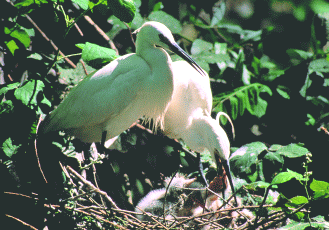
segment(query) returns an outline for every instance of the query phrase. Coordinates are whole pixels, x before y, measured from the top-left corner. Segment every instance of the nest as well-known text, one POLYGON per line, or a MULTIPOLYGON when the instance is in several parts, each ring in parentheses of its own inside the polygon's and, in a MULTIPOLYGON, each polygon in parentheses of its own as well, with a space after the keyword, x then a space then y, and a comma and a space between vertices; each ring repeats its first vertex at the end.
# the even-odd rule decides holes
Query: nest
MULTIPOLYGON (((264 228, 268 229, 272 228, 274 229, 286 223, 287 217, 283 211, 274 212, 262 218, 259 210, 266 209, 272 205, 263 205, 249 206, 239 205, 237 208, 231 205, 232 196, 227 199, 227 204, 214 211, 205 211, 200 214, 193 216, 183 216, 171 218, 167 218, 164 216, 156 216, 147 212, 139 213, 119 208, 107 193, 99 189, 95 179, 95 184, 85 179, 77 172, 69 166, 61 167, 69 180, 69 185, 72 186, 70 202, 64 206, 66 210, 71 211, 75 214, 80 216, 89 217, 89 221, 94 222, 101 229, 117 228, 118 229, 209 229, 220 229, 224 228, 245 229, 260 229, 264 228), (142 221, 136 217, 137 214, 147 216, 149 221, 142 221), (98 200, 94 199, 95 195, 100 198, 98 200), (258 213, 258 216, 253 214, 253 211, 258 213)), ((90 225, 88 225, 88 221, 79 221, 75 229, 90 229, 90 225)), ((59 207, 50 204, 49 208, 55 209, 59 207)))

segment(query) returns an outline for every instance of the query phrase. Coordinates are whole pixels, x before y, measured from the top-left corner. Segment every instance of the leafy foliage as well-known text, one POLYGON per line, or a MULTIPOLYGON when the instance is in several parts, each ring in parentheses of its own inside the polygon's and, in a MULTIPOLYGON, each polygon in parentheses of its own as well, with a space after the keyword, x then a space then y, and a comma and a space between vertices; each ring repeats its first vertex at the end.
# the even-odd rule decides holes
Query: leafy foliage
MULTIPOLYGON (((22 0, 17 1, 1 1, 0 6, 0 125, 0 165, 2 184, 6 192, 16 191, 29 196, 33 191, 47 196, 47 200, 70 197, 68 204, 71 209, 52 211, 52 216, 45 216, 38 205, 45 207, 40 196, 33 207, 40 215, 28 216, 35 212, 28 211, 17 217, 36 227, 46 219, 49 223, 59 223, 69 216, 74 227, 79 223, 84 226, 111 228, 113 224, 73 211, 78 202, 70 200, 75 189, 67 175, 63 184, 62 169, 50 163, 61 161, 63 165, 75 165, 77 170, 84 167, 78 159, 80 149, 76 141, 61 132, 43 141, 51 143, 46 147, 47 157, 41 160, 41 166, 51 164, 43 169, 54 175, 56 185, 49 189, 44 183, 36 157, 35 141, 39 119, 53 110, 65 96, 70 89, 85 77, 121 55, 135 51, 130 31, 140 27, 145 21, 152 20, 162 22, 173 32, 178 43, 188 51, 196 62, 209 73, 213 95, 213 112, 225 111, 233 118, 236 129, 236 140, 231 142, 233 153, 229 164, 236 178, 235 183, 250 204, 260 205, 257 218, 265 217, 257 223, 262 224, 273 208, 283 212, 291 222, 281 229, 300 228, 329 228, 321 208, 328 200, 327 163, 323 158, 329 139, 323 130, 329 129, 329 90, 328 27, 329 4, 323 0, 305 1, 243 1, 248 10, 241 10, 240 0, 235 2, 233 7, 227 7, 224 1, 204 1, 192 3, 183 1, 169 2, 130 0, 22 0), (271 208, 260 207, 266 204, 274 204, 271 208), (34 223, 36 216, 41 218, 34 223), (275 194, 279 192, 279 199, 275 194)), ((122 207, 133 210, 133 205, 152 188, 159 186, 162 175, 169 176, 182 164, 180 172, 200 176, 192 169, 197 163, 194 155, 187 152, 178 152, 177 142, 132 128, 120 136, 121 149, 108 151, 108 156, 93 161, 90 165, 97 165, 98 185, 116 201, 122 202, 122 207), (108 175, 115 179, 109 184, 108 175)), ((209 181, 214 177, 215 171, 209 155, 203 154, 202 159, 209 181)), ((112 223, 126 224, 114 217, 112 223)), ((6 199, 10 208, 15 200, 6 199)), ((220 118, 226 130, 226 119, 220 118)), ((172 56, 174 61, 180 58, 172 56)))

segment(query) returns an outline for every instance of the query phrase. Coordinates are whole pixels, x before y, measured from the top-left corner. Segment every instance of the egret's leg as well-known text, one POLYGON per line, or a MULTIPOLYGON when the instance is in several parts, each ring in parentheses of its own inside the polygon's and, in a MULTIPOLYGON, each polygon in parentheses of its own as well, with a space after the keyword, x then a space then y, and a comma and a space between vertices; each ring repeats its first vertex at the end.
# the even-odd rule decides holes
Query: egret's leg
POLYGON ((205 183, 206 187, 208 187, 208 183, 203 172, 203 166, 201 160, 201 156, 199 152, 197 152, 198 167, 199 169, 200 174, 205 183))
POLYGON ((100 149, 100 153, 101 152, 105 154, 105 144, 107 133, 107 131, 103 131, 102 135, 101 144, 102 148, 101 146, 102 149, 100 149))

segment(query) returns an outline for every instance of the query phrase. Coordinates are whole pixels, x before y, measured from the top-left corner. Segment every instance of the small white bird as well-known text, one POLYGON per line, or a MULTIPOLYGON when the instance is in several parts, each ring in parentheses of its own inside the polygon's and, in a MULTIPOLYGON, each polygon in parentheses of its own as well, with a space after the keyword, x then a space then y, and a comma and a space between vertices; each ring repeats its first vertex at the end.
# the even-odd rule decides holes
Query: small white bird
POLYGON ((159 126, 163 128, 163 118, 165 113, 172 98, 174 83, 171 58, 163 48, 169 49, 177 54, 185 60, 202 75, 205 75, 202 69, 192 60, 190 56, 181 49, 174 40, 173 36, 169 29, 164 25, 158 22, 146 22, 142 27, 137 30, 136 53, 125 55, 113 61, 101 69, 89 75, 74 88, 57 108, 51 113, 46 118, 39 130, 43 133, 54 131, 63 130, 86 143, 100 142, 104 145, 105 140, 115 137, 128 128, 137 120, 141 117, 144 116, 155 121, 155 127, 159 126))
POLYGON ((165 210, 165 216, 166 220, 173 219, 178 216, 193 216, 195 211, 195 210, 199 210, 200 203, 204 203, 206 192, 205 188, 203 187, 201 183, 195 181, 195 178, 191 179, 187 179, 182 175, 178 174, 172 179, 169 177, 165 179, 165 186, 166 187, 150 191, 147 195, 140 200, 135 209, 136 212, 138 213, 137 218, 144 221, 150 221, 153 219, 148 216, 142 213, 144 212, 148 212, 156 216, 161 217, 163 216, 165 210))
POLYGON ((202 154, 206 149, 210 152, 214 161, 217 165, 218 171, 222 170, 221 164, 223 166, 228 177, 231 188, 234 194, 234 188, 231 176, 229 164, 230 148, 230 143, 226 133, 219 124, 219 115, 225 115, 232 124, 231 120, 226 114, 222 112, 218 114, 216 120, 211 117, 212 99, 209 77, 202 77, 199 72, 195 71, 186 61, 179 61, 172 64, 174 75, 174 88, 173 97, 170 103, 164 118, 164 134, 173 139, 181 139, 193 150, 202 154))

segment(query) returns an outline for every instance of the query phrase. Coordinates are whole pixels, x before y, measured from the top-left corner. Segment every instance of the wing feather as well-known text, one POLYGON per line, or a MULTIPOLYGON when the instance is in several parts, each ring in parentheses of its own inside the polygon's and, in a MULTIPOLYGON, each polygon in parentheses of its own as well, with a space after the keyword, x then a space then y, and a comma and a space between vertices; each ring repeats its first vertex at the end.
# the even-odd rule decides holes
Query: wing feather
POLYGON ((137 94, 147 78, 151 74, 151 70, 147 64, 142 58, 135 54, 129 54, 115 60, 93 74, 88 76, 74 88, 57 108, 47 117, 44 132, 76 128, 84 126, 90 126, 102 123, 121 113, 138 96, 137 94))

